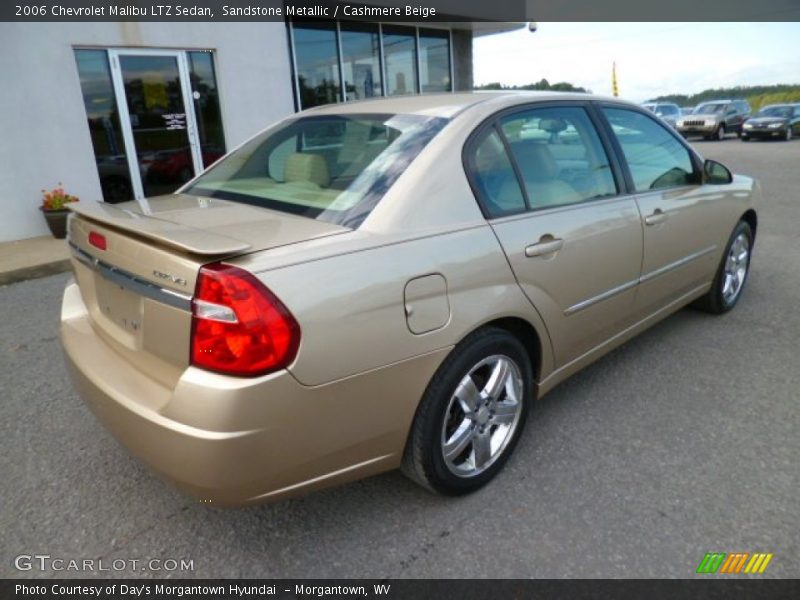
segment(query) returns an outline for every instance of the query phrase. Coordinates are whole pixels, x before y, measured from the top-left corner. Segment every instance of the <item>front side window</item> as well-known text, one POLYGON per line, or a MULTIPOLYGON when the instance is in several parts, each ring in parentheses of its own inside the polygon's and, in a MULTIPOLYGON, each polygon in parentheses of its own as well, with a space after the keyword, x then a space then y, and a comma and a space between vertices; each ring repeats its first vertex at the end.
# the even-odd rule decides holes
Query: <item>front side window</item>
POLYGON ((608 158, 598 135, 585 109, 577 107, 554 107, 532 109, 502 118, 500 124, 523 181, 531 209, 570 204, 617 194, 617 189, 608 158))
POLYGON ((621 147, 630 171, 637 192, 694 184, 696 179, 690 152, 661 124, 641 113, 632 110, 606 107, 603 110, 621 147))
POLYGON ((194 181, 186 193, 255 205, 356 228, 411 162, 448 121, 444 118, 413 115, 369 115, 303 117, 279 125, 261 134, 233 152, 194 181))

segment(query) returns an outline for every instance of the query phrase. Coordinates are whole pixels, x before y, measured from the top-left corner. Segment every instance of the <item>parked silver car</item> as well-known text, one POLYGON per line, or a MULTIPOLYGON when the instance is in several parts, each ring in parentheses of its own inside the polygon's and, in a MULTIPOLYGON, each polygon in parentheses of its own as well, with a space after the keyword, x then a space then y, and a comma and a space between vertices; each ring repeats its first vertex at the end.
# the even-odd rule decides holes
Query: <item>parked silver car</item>
POLYGON ((680 107, 673 103, 646 103, 642 105, 653 112, 668 124, 674 128, 677 120, 682 114, 680 107))

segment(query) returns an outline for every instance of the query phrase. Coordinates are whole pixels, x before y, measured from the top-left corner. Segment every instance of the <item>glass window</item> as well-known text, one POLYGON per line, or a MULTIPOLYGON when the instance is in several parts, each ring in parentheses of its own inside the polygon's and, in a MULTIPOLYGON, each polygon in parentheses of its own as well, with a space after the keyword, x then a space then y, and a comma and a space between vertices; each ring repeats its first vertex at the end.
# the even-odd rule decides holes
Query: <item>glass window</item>
POLYGON ((341 23, 340 30, 343 59, 343 73, 347 100, 357 100, 381 96, 381 76, 379 51, 380 41, 377 25, 365 24, 347 24, 341 23))
POLYGON ((115 99, 111 78, 107 54, 105 50, 75 50, 75 54, 86 113, 98 171, 103 197, 106 202, 119 202, 132 199, 133 195, 125 149, 115 99))
POLYGON ((451 86, 449 31, 443 31, 419 29, 420 76, 421 92, 447 92, 452 90, 451 86))
POLYGON ((207 167, 225 154, 225 145, 218 91, 213 61, 213 54, 209 52, 188 52, 190 67, 190 75, 191 87, 202 155, 203 166, 207 167))
POLYGON ((416 32, 413 28, 386 26, 383 29, 383 40, 385 63, 387 95, 396 95, 416 93, 417 88, 416 32))
POLYGON ((709 103, 705 103, 698 106, 695 110, 695 114, 721 114, 725 112, 728 106, 727 103, 720 103, 713 102, 709 103))
POLYGON ((119 54, 119 68, 130 118, 130 130, 133 140, 142 181, 144 195, 148 197, 171 193, 195 175, 194 161, 191 149, 186 109, 184 102, 183 87, 177 57, 169 55, 153 55, 119 54))
POLYGON ((352 227, 357 227, 418 154, 448 121, 442 118, 413 115, 376 115, 303 117, 275 127, 263 133, 236 150, 195 180, 187 193, 247 203, 352 227))
POLYGON ((524 198, 511 162, 506 152, 503 142, 495 129, 489 129, 474 147, 475 148, 469 159, 470 172, 487 216, 491 218, 500 217, 524 211, 526 207, 524 198))
POLYGON ((501 126, 522 177, 531 209, 567 204, 616 195, 617 189, 608 158, 598 134, 584 109, 576 107, 555 107, 534 109, 513 114, 501 119, 501 126))
POLYGON ((304 109, 323 104, 338 102, 341 97, 337 40, 335 23, 329 22, 303 22, 293 23, 294 48, 301 107, 304 109))
POLYGON ((614 108, 604 108, 603 110, 611 125, 613 131, 621 146, 632 177, 636 191, 644 191, 692 184, 696 182, 692 160, 689 151, 666 129, 659 123, 636 111, 614 108))

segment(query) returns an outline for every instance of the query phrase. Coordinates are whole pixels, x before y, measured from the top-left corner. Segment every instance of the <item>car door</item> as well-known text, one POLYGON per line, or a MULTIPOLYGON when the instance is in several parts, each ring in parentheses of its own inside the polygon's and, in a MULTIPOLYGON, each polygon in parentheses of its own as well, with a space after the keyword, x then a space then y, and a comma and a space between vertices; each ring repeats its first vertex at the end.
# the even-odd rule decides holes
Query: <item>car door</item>
POLYGON ((634 198, 620 195, 618 164, 607 150, 585 104, 537 106, 505 113, 478 132, 468 145, 467 166, 473 187, 522 289, 543 318, 551 338, 557 367, 573 361, 626 327, 630 321, 636 283, 640 272, 642 248, 640 217, 634 198))
POLYGON ((643 257, 640 281, 636 295, 636 313, 639 318, 644 318, 666 305, 681 298, 712 279, 719 254, 718 241, 726 237, 716 216, 718 212, 714 200, 718 195, 712 186, 702 186, 699 162, 679 138, 643 111, 628 107, 604 105, 602 111, 607 120, 611 134, 618 145, 629 186, 633 191, 642 216, 641 227, 643 234, 643 257))

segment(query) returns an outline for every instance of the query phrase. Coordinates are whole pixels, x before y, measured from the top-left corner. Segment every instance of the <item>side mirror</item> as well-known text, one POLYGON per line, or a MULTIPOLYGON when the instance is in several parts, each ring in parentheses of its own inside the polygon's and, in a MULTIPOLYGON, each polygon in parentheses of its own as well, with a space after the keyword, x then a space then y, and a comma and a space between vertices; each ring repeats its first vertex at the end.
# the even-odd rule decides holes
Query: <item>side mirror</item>
POLYGON ((713 160, 707 159, 704 163, 703 169, 704 175, 704 183, 716 185, 728 184, 733 181, 733 177, 731 171, 726 167, 720 163, 713 160))

